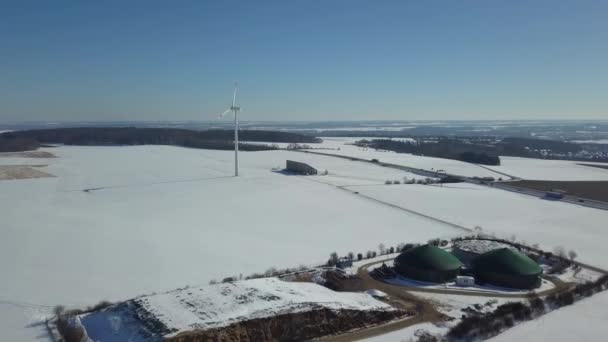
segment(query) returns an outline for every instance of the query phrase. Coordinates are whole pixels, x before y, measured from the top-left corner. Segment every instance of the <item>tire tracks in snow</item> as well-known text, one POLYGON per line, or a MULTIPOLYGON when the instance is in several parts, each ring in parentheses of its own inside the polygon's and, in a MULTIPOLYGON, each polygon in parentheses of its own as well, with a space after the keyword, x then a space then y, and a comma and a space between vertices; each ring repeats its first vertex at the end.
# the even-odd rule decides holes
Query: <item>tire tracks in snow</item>
MULTIPOLYGON (((473 232, 474 230, 470 228, 432 216, 407 208, 366 195, 362 194, 357 191, 348 188, 349 185, 344 186, 340 186, 318 180, 312 178, 307 176, 298 176, 300 178, 326 185, 328 185, 347 192, 370 201, 402 211, 407 213, 427 220, 454 228, 469 233, 473 232)), ((383 185, 381 184, 373 184, 376 185, 383 185)))

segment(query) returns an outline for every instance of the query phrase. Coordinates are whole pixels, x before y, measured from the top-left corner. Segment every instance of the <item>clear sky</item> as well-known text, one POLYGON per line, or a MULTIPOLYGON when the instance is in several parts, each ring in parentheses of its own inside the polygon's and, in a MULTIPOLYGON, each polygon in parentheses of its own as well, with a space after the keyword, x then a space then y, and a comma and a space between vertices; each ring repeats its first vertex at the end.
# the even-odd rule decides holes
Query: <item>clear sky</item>
POLYGON ((60 121, 77 120, 210 120, 230 104, 233 81, 239 80, 243 120, 555 119, 608 119, 608 1, 509 0, 334 1, 330 0, 258 1, 60 1, 0 0, 0 122, 28 120, 60 121))

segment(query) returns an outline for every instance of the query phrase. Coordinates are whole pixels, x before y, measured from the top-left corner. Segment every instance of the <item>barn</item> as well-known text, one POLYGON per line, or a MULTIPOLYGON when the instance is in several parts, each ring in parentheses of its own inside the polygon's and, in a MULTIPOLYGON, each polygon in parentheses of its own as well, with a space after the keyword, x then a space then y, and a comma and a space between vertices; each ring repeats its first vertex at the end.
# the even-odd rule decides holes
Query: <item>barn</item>
POLYGON ((399 274, 405 277, 421 281, 439 283, 450 281, 455 279, 463 265, 456 257, 440 248, 430 245, 424 245, 415 247, 403 252, 395 259, 394 263, 395 271, 399 274))
POLYGON ((542 268, 533 260, 524 254, 516 250, 508 248, 500 248, 483 254, 473 260, 472 264, 474 273, 477 281, 481 283, 486 283, 498 286, 521 289, 531 289, 540 286, 541 280, 542 268))
POLYGON ((306 163, 289 160, 287 160, 286 163, 286 170, 295 173, 303 175, 315 175, 318 173, 317 169, 306 163))

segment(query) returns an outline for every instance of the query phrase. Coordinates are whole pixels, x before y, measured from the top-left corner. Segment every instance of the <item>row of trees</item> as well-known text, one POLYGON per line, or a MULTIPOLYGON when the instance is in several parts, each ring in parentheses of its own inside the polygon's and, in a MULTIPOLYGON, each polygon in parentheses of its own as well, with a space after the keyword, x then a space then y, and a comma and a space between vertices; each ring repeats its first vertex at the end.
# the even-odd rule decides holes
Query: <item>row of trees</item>
MULTIPOLYGON (((352 252, 347 253, 344 257, 351 260, 356 261, 360 261, 366 259, 370 259, 374 258, 378 256, 391 254, 395 253, 399 253, 410 249, 414 247, 419 246, 419 244, 407 243, 401 243, 395 246, 390 246, 388 247, 381 242, 378 246, 377 250, 369 250, 364 253, 357 253, 356 255, 352 252)), ((340 256, 336 252, 330 253, 330 257, 326 264, 326 265, 331 267, 336 265, 340 259, 340 256)))
POLYGON ((544 299, 537 296, 532 297, 525 303, 508 303, 500 306, 491 313, 484 315, 471 315, 464 318, 448 332, 446 339, 456 341, 467 341, 485 339, 489 338, 498 334, 502 331, 511 327, 518 322, 534 319, 546 313, 574 303, 577 301, 590 296, 601 291, 608 289, 608 275, 605 275, 595 281, 577 285, 576 287, 548 296, 544 299))
POLYGON ((386 185, 397 184, 422 184, 424 185, 441 183, 441 180, 437 179, 429 178, 429 177, 422 179, 417 179, 413 178, 409 179, 407 177, 403 177, 403 180, 386 180, 385 183, 386 185))
POLYGON ((40 145, 36 140, 31 138, 18 136, 12 132, 9 132, 0 134, 0 152, 17 152, 33 150, 37 149, 40 145))
MULTIPOLYGON (((28 130, 0 134, 0 150, 13 151, 30 150, 36 148, 41 143, 51 143, 71 145, 172 145, 196 148, 216 149, 225 150, 233 148, 233 130, 212 130, 198 131, 185 129, 165 128, 105 127, 81 127, 79 128, 67 128, 28 130)), ((250 130, 242 130, 239 137, 244 141, 269 142, 288 142, 295 146, 302 143, 319 143, 320 139, 312 136, 295 133, 276 131, 250 130)), ((241 149, 249 151, 275 149, 279 147, 275 146, 255 144, 242 144, 241 149)))
POLYGON ((465 141, 461 139, 449 138, 442 137, 432 142, 426 142, 419 140, 415 142, 386 139, 360 140, 354 144, 361 147, 392 151, 399 153, 408 153, 442 158, 459 160, 473 163, 489 165, 500 165, 500 159, 495 151, 496 147, 483 144, 473 144, 469 141, 465 141))

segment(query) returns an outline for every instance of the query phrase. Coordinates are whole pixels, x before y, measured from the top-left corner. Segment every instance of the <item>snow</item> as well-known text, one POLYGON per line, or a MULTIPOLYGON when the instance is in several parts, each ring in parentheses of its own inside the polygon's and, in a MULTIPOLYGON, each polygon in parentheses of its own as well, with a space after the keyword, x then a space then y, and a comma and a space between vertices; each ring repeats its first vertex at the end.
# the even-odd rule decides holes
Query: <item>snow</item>
POLYGON ((477 284, 465 287, 457 285, 454 281, 443 284, 431 283, 419 281, 400 276, 385 280, 387 283, 400 286, 417 287, 428 289, 442 289, 457 290, 462 292, 481 293, 485 293, 489 294, 494 293, 521 294, 523 295, 532 292, 542 292, 554 288, 554 284, 543 279, 541 283, 541 286, 533 291, 524 290, 520 290, 488 285, 479 285, 477 284))
POLYGON ((581 283, 592 282, 600 278, 602 275, 601 273, 588 269, 579 269, 575 270, 571 267, 557 277, 564 282, 581 283))
POLYGON ((457 324, 464 312, 460 310, 479 304, 482 312, 489 312, 495 309, 499 305, 509 302, 517 301, 516 299, 494 298, 475 296, 452 295, 416 292, 415 295, 423 298, 434 303, 438 311, 452 318, 452 321, 435 324, 428 323, 418 324, 410 327, 386 334, 366 339, 365 341, 377 342, 416 341, 421 332, 425 331, 431 334, 439 337, 445 335, 451 327, 457 324))
POLYGON ((351 140, 345 141, 340 141, 334 140, 330 142, 328 141, 325 146, 336 148, 340 147, 340 150, 317 150, 320 152, 335 155, 359 158, 370 160, 377 159, 381 162, 411 167, 430 171, 443 170, 447 173, 463 176, 472 177, 492 177, 497 178, 506 176, 501 174, 474 164, 449 159, 420 156, 404 153, 399 153, 388 151, 377 150, 349 145, 353 138, 351 140))
POLYGON ((381 298, 387 297, 387 294, 379 290, 375 289, 371 289, 364 292, 370 296, 374 297, 381 298))
MULTIPOLYGON (((270 317, 282 314, 305 312, 319 309, 371 311, 394 311, 393 307, 377 300, 365 293, 335 292, 319 285, 302 282, 286 282, 273 278, 247 280, 230 283, 187 288, 149 296, 141 297, 133 300, 171 331, 170 336, 181 332, 196 329, 208 329, 221 327, 245 320, 270 317)), ((108 339, 109 322, 116 319, 116 309, 103 310, 82 315, 82 321, 90 337, 96 341, 127 341, 126 336, 133 339, 142 323, 130 320, 126 308, 122 308, 120 316, 120 331, 113 330, 112 338, 108 339), (127 317, 126 324, 122 322, 127 317)))
MULTIPOLYGON (((477 284, 465 287, 457 285, 455 281, 452 281, 444 283, 436 283, 420 281, 398 275, 392 278, 385 278, 385 282, 393 285, 409 287, 415 287, 423 289, 431 289, 442 290, 446 289, 451 290, 457 290, 462 292, 481 293, 492 294, 490 293, 517 294, 527 294, 531 292, 542 292, 554 288, 554 284, 544 279, 541 282, 541 286, 532 291, 515 289, 489 285, 479 285, 477 284)), ((388 260, 388 261, 382 263, 389 267, 392 267, 394 260, 388 260)), ((367 269, 370 271, 383 265, 382 264, 376 264, 367 269)))
POLYGON ((587 162, 560 160, 550 160, 529 158, 509 157, 501 156, 501 166, 482 166, 449 159, 437 158, 363 148, 352 145, 357 140, 373 138, 353 137, 355 138, 325 138, 321 146, 334 149, 340 148, 340 150, 320 150, 316 152, 367 159, 377 159, 382 162, 412 167, 427 170, 443 170, 447 173, 470 177, 485 177, 504 178, 508 175, 523 179, 538 180, 572 181, 585 180, 608 180, 608 170, 583 166, 578 164, 587 162))
MULTIPOLYGON (((590 164, 596 164, 581 161, 549 160, 528 158, 508 157, 501 156, 501 166, 488 166, 488 168, 513 176, 524 179, 531 180, 566 181, 599 181, 608 180, 608 170, 599 168, 580 165, 581 163, 590 164)), ((602 166, 607 164, 598 164, 602 166)))
MULTIPOLYGON (((335 187, 331 183, 356 181, 367 184, 382 183, 385 179, 402 177, 408 173, 337 158, 309 155, 304 153, 284 151, 245 152, 240 154, 241 177, 233 178, 233 152, 204 150, 162 146, 112 147, 85 147, 65 146, 46 149, 59 157, 47 159, 6 158, 10 164, 26 163, 49 164, 41 170, 57 176, 52 178, 0 181, 3 237, 0 241, 0 271, 3 277, 0 289, 4 300, 33 303, 46 313, 56 304, 80 307, 93 304, 103 299, 115 301, 157 291, 165 291, 188 285, 204 284, 211 280, 233 275, 262 272, 271 267, 287 267, 324 262, 331 253, 364 252, 383 242, 423 242, 433 238, 460 235, 461 231, 361 197, 335 187), (284 165, 286 159, 309 162, 329 170, 333 180, 324 176, 299 177, 272 172, 271 168, 284 165)), ((38 328, 23 329, 41 315, 27 309, 0 301, 0 317, 10 317, 0 322, 0 340, 29 341, 39 334, 38 328)))
POLYGON ((455 247, 461 250, 477 254, 482 254, 494 250, 502 248, 517 249, 511 245, 504 243, 494 241, 490 240, 462 240, 454 243, 454 247, 455 247))
POLYGON ((604 310, 608 304, 608 292, 604 291, 589 298, 584 299, 570 306, 564 307, 542 316, 538 319, 522 323, 489 340, 494 342, 521 341, 550 341, 554 342, 579 341, 603 341, 608 334, 608 310, 604 310))
POLYGON ((574 140, 570 142, 579 143, 587 143, 604 144, 608 144, 608 139, 600 139, 596 140, 574 140))
POLYGON ((392 332, 374 337, 365 339, 365 341, 370 342, 409 342, 416 341, 418 336, 424 331, 429 333, 435 335, 439 336, 445 333, 446 329, 440 326, 430 323, 423 323, 407 327, 407 328, 392 332))
POLYGON ((494 233, 501 237, 508 238, 514 236, 520 241, 524 241, 530 244, 538 243, 543 249, 551 251, 558 246, 563 246, 568 250, 572 249, 577 252, 581 261, 600 267, 608 268, 608 261, 604 243, 608 238, 608 233, 604 224, 608 219, 608 211, 601 210, 555 201, 549 201, 526 195, 464 183, 440 186, 436 185, 372 186, 353 186, 348 189, 359 191, 361 194, 423 214, 470 228, 480 225, 485 233, 494 233))

